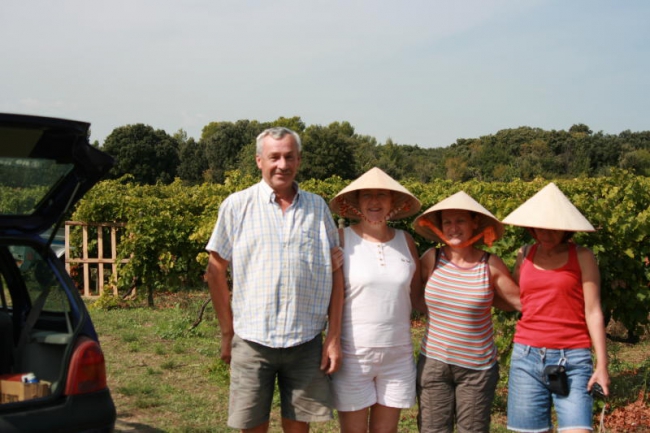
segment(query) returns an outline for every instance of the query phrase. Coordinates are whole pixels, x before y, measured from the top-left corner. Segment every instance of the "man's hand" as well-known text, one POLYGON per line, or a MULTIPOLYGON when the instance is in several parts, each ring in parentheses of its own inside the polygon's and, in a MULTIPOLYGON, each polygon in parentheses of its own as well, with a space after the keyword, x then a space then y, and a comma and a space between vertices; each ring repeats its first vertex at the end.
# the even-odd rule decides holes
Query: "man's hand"
POLYGON ((230 364, 231 360, 231 356, 232 346, 233 334, 229 335, 222 335, 221 348, 221 360, 225 362, 226 364, 230 364))
POLYGON ((231 358, 232 342, 234 334, 232 310, 230 304, 230 292, 227 280, 227 273, 229 262, 221 258, 219 254, 215 252, 211 252, 209 258, 208 266, 206 272, 206 277, 213 306, 218 319, 221 330, 222 337, 221 348, 221 358, 225 363, 230 364, 231 358))
POLYGON ((335 372, 341 367, 342 355, 340 343, 340 339, 327 336, 323 344, 322 356, 320 368, 326 374, 331 374, 335 372))

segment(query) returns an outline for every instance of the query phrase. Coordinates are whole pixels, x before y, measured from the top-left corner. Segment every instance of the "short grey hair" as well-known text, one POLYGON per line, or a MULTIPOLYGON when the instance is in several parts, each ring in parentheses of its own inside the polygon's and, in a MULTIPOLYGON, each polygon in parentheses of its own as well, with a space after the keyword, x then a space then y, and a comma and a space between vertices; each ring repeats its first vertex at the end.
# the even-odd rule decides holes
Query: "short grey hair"
POLYGON ((266 136, 270 136, 278 141, 288 134, 292 135, 296 144, 298 149, 298 153, 300 154, 302 149, 301 140, 298 134, 294 131, 288 128, 284 127, 272 127, 274 128, 269 128, 263 131, 257 136, 256 141, 256 154, 261 156, 262 152, 263 140, 266 136))

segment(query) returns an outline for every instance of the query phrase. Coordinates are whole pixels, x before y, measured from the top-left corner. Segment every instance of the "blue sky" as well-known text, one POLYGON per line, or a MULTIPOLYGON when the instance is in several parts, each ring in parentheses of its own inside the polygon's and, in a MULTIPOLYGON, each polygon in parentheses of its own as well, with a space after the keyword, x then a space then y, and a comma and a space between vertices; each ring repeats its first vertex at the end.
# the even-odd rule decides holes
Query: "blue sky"
POLYGON ((359 134, 374 136, 381 144, 390 138, 397 143, 427 147, 448 146, 460 138, 473 138, 520 126, 565 130, 577 122, 608 134, 650 130, 650 2, 643 0, 607 1, 568 0, 560 1, 528 0, 385 1, 327 0, 228 1, 214 0, 3 0, 0 4, 0 111, 69 118, 91 122, 91 140, 102 142, 115 127, 142 122, 172 134, 183 128, 190 137, 199 138, 203 127, 211 121, 268 120, 299 115, 307 125, 349 121, 359 134))

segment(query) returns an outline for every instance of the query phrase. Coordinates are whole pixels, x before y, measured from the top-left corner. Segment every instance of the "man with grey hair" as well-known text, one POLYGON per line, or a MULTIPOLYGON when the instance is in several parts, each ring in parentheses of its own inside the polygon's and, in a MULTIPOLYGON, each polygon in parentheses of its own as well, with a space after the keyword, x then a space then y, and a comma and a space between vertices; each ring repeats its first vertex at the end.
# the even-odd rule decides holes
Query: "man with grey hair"
POLYGON ((343 298, 343 278, 341 269, 333 269, 331 252, 338 248, 338 232, 326 203, 320 196, 301 190, 295 180, 301 160, 301 143, 298 134, 287 128, 278 127, 265 130, 257 138, 256 163, 262 174, 262 180, 258 184, 228 196, 221 205, 217 222, 206 248, 210 254, 207 277, 211 298, 222 332, 221 359, 230 364, 231 374, 228 426, 248 432, 268 432, 271 405, 277 377, 281 398, 282 425, 284 432, 308 432, 310 422, 325 421, 332 418, 329 375, 339 369, 341 361, 340 333, 343 298), (232 276, 232 302, 227 281, 227 270, 230 265, 232 276), (322 333, 326 328, 327 332, 323 342, 322 333))

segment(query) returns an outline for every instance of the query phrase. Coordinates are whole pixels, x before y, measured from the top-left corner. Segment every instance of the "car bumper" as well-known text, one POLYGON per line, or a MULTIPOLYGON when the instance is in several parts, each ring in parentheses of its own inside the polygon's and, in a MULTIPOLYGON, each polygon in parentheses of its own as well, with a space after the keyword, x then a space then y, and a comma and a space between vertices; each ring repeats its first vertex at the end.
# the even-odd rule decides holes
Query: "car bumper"
POLYGON ((13 411, 10 407, 6 412, 0 405, 0 432, 7 433, 21 432, 48 433, 64 432, 69 433, 94 433, 113 432, 116 419, 116 408, 108 390, 94 393, 63 397, 63 399, 47 400, 40 402, 35 402, 27 407, 22 404, 13 411))

